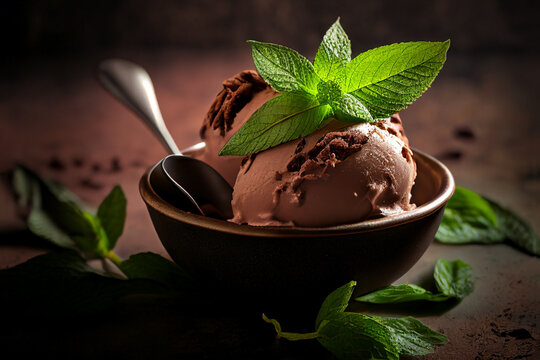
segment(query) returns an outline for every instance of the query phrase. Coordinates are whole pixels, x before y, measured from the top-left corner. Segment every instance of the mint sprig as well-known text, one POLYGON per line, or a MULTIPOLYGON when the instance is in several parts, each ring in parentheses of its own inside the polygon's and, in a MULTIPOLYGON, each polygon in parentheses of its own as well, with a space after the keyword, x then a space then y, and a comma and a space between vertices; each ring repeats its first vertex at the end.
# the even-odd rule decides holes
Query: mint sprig
POLYGON ((327 31, 319 47, 313 64, 297 52, 284 46, 254 41, 248 41, 252 48, 253 59, 258 72, 273 88, 281 93, 278 97, 270 100, 253 114, 250 118, 222 149, 218 155, 245 155, 266 149, 309 134, 318 129, 329 116, 348 123, 374 122, 404 109, 417 99, 431 84, 443 66, 450 41, 440 42, 410 42, 393 44, 366 51, 351 60, 351 44, 338 19, 327 31), (290 99, 302 99, 298 104, 290 99))
POLYGON ((515 213, 505 208, 493 200, 479 195, 470 190, 460 187, 456 187, 454 195, 447 203, 440 226, 435 236, 436 241, 447 244, 470 244, 474 243, 489 244, 497 244, 506 241, 533 255, 540 256, 540 239, 531 226, 523 219, 515 213))
POLYGON ((421 300, 439 302, 454 298, 460 300, 467 296, 473 291, 474 287, 472 279, 472 270, 471 266, 459 260, 449 262, 443 259, 439 259, 436 263, 434 271, 434 278, 439 293, 433 293, 417 285, 411 284, 407 284, 393 285, 356 298, 355 300, 361 302, 380 304, 397 303, 401 303, 421 300))
POLYGON ((400 355, 423 355, 433 352, 436 346, 448 342, 446 337, 424 325, 420 321, 410 317, 400 318, 382 317, 350 312, 345 311, 351 298, 357 282, 351 281, 329 294, 321 306, 316 321, 315 332, 305 333, 284 332, 276 319, 270 319, 263 313, 263 320, 273 325, 278 338, 282 338, 292 341, 315 339, 339 359, 398 359, 400 355))

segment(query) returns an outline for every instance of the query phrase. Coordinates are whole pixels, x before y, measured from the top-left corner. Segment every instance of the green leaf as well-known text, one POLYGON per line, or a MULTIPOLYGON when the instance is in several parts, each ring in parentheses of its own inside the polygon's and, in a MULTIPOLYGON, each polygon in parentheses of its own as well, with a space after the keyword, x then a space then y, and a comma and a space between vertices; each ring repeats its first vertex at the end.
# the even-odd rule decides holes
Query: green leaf
POLYGON ((403 284, 395 286, 390 286, 380 290, 375 291, 360 297, 355 298, 356 301, 363 302, 380 304, 389 303, 399 303, 422 300, 429 301, 444 301, 448 299, 448 296, 441 294, 435 294, 419 286, 412 284, 403 284))
POLYGON ((356 285, 356 281, 352 281, 331 292, 326 298, 322 304, 316 319, 315 328, 318 328, 323 320, 328 320, 332 318, 336 315, 340 313, 344 312, 347 307, 353 292, 356 285))
POLYGON ((293 91, 297 90, 312 94, 316 94, 316 88, 317 84, 320 80, 315 71, 310 61, 295 51, 284 46, 268 43, 253 41, 248 41, 252 48, 252 54, 255 65, 260 75, 277 91, 293 91))
POLYGON ((330 320, 324 320, 319 327, 317 340, 326 348, 334 354, 338 359, 399 359, 399 349, 397 345, 393 340, 393 334, 389 329, 372 318, 361 314, 344 312, 336 315, 330 320))
POLYGON ((446 59, 446 53, 450 45, 450 40, 443 42, 416 42, 400 43, 379 47, 365 52, 359 55, 350 62, 347 67, 347 80, 343 91, 351 94, 358 98, 361 103, 365 105, 374 118, 385 118, 405 108, 418 98, 430 86, 442 67, 446 59))
POLYGON ((27 220, 27 225, 30 231, 36 235, 48 241, 57 246, 68 249, 76 249, 76 245, 69 235, 64 232, 49 216, 48 214, 39 208, 31 210, 27 220))
POLYGON ((471 293, 475 287, 472 278, 472 270, 471 266, 459 260, 449 262, 443 259, 439 259, 435 265, 434 276, 436 283, 436 285, 440 292, 448 296, 462 299, 471 293))
POLYGON ((99 226, 94 217, 79 205, 77 197, 60 184, 42 178, 35 172, 23 166, 19 166, 15 171, 15 178, 14 188, 19 197, 26 206, 30 206, 30 213, 27 220, 30 231, 58 246, 73 249, 74 245, 91 257, 98 256, 101 231, 99 226))
POLYGON ((540 256, 540 239, 531 226, 526 221, 510 210, 504 208, 494 201, 486 198, 496 215, 499 226, 498 228, 502 237, 507 239, 520 248, 536 256, 540 256))
POLYGON ((375 317, 376 321, 377 321, 385 326, 391 331, 394 342, 398 345, 400 354, 404 355, 419 356, 431 353, 435 350, 435 346, 444 344, 448 342, 448 339, 443 335, 431 329, 418 320, 411 317, 399 318, 389 318, 375 317))
POLYGON ((221 150, 219 155, 245 155, 266 149, 271 147, 309 134, 318 128, 330 110, 329 105, 320 105, 314 96, 296 92, 288 92, 279 95, 263 104, 221 150))
POLYGON ((351 44, 346 33, 341 26, 338 18, 336 22, 330 27, 324 36, 322 41, 318 49, 314 62, 314 67, 315 71, 320 78, 325 81, 336 81, 341 84, 345 82, 345 77, 346 65, 351 61, 351 44))
POLYGON ((118 239, 122 234, 126 217, 126 210, 127 200, 122 190, 119 186, 115 186, 112 190, 102 202, 99 207, 97 213, 97 217, 106 234, 107 243, 105 247, 107 251, 112 250, 115 246, 118 239))
POLYGON ((374 122, 373 118, 367 108, 354 96, 350 94, 344 94, 339 101, 333 104, 332 105, 335 115, 341 121, 349 123, 370 122, 370 123, 374 122))
POLYGON ((456 244, 469 243, 501 243, 504 239, 504 233, 497 229, 498 220, 495 213, 489 203, 479 195, 469 190, 462 187, 456 187, 454 194, 447 203, 440 226, 436 234, 435 239, 440 242, 456 244))
POLYGON ((135 254, 121 262, 119 266, 122 272, 130 279, 149 279, 160 283, 172 289, 178 290, 193 286, 192 279, 176 264, 157 254, 149 252, 135 254))
POLYGON ((100 310, 110 307, 126 296, 149 294, 154 295, 166 295, 170 292, 159 283, 143 279, 131 280, 123 280, 101 273, 89 266, 83 258, 73 251, 62 250, 35 257, 23 263, 11 268, 0 270, 0 287, 4 293, 10 295, 0 297, 0 309, 19 309, 27 314, 50 314, 78 312, 86 313, 100 310))
POLYGON ((497 220, 496 215, 489 203, 479 195, 465 188, 457 186, 454 193, 448 202, 447 206, 462 213, 466 211, 470 214, 473 214, 477 217, 481 217, 486 219, 488 223, 494 226, 497 226, 497 220))
POLYGON ((317 86, 317 99, 320 104, 326 104, 331 105, 335 102, 338 102, 342 96, 341 88, 336 82, 332 81, 321 81, 317 86))

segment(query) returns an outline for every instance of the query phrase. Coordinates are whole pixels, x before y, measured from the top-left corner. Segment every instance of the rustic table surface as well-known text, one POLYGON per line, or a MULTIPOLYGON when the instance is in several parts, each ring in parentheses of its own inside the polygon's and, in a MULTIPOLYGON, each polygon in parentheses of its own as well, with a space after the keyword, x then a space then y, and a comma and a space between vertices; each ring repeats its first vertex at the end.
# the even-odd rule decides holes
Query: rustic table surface
MULTIPOLYGON (((123 258, 138 252, 149 251, 168 256, 158 239, 138 192, 138 181, 145 169, 166 155, 165 150, 139 120, 101 88, 95 78, 96 63, 110 54, 97 56, 24 64, 0 83, 0 170, 5 176, 18 161, 61 182, 90 204, 97 205, 115 184, 120 184, 128 197, 128 215, 124 233, 115 251, 123 258)), ((519 57, 510 55, 477 57, 458 55, 449 59, 443 71, 426 94, 401 115, 412 146, 438 157, 450 168, 458 184, 490 197, 514 210, 540 231, 540 126, 536 111, 538 98, 535 84, 540 80, 537 56, 519 57)), ((272 327, 262 321, 258 312, 241 314, 191 313, 165 302, 143 301, 116 308, 98 317, 57 320, 56 326, 20 315, 21 323, 0 329, 0 354, 82 357, 113 356, 137 358, 264 358, 275 359, 332 358, 315 341, 291 342, 275 339, 272 327)), ((540 357, 540 331, 537 326, 540 312, 540 260, 506 244, 449 246, 433 243, 415 266, 397 282, 419 283, 430 276, 437 258, 462 259, 474 268, 475 291, 461 302, 445 309, 404 307, 397 311, 415 316, 451 340, 425 359, 536 359, 540 357)), ((198 141, 198 128, 223 79, 253 65, 248 53, 186 53, 169 51, 150 54, 125 53, 120 55, 142 64, 152 76, 164 117, 179 146, 186 147, 198 141)), ((0 188, 0 268, 10 267, 50 250, 45 244, 29 239, 5 181, 0 188)), ((352 310, 382 312, 381 308, 364 308, 356 304, 352 310)))

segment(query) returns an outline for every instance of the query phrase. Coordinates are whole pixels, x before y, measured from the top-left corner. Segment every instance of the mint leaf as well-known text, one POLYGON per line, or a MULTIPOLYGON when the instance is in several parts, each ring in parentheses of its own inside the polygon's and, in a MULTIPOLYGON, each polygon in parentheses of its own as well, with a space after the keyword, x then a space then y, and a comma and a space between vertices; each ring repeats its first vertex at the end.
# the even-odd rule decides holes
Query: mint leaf
POLYGON ((443 42, 416 42, 400 43, 379 47, 365 52, 359 55, 350 62, 347 67, 347 81, 342 91, 353 94, 360 102, 364 104, 374 118, 385 118, 405 108, 418 98, 431 84, 442 67, 446 59, 446 53, 450 45, 450 40, 443 42))
POLYGON ((457 244, 477 242, 482 243, 498 243, 504 241, 504 234, 497 229, 498 220, 496 215, 488 201, 484 199, 479 195, 469 190, 462 187, 456 187, 454 194, 447 203, 440 226, 436 234, 435 239, 440 242, 457 244))
POLYGON ((355 313, 341 313, 335 315, 332 319, 323 321, 319 327, 317 340, 326 348, 334 354, 338 359, 399 359, 399 349, 397 345, 393 340, 391 331, 385 326, 368 316, 355 313))
POLYGON ((350 94, 344 94, 339 101, 333 104, 333 108, 336 116, 341 121, 349 123, 370 122, 374 122, 373 118, 367 108, 354 96, 350 94))
POLYGON ((445 336, 431 329, 418 320, 411 317, 399 318, 390 318, 374 317, 376 321, 384 325, 392 334, 394 342, 398 345, 400 354, 404 355, 419 356, 431 353, 435 350, 435 346, 438 345, 444 344, 449 341, 445 336))
POLYGON ((390 286, 359 297, 355 298, 356 301, 380 304, 389 303, 399 303, 422 300, 439 302, 453 298, 462 299, 473 291, 474 285, 472 279, 472 270, 471 266, 459 260, 449 262, 443 259, 439 259, 435 265, 434 276, 437 287, 440 293, 433 293, 419 286, 412 284, 403 284, 395 286, 390 286))
POLYGON ((471 266, 459 260, 449 262, 443 259, 439 259, 435 265, 434 276, 436 283, 436 285, 440 292, 448 296, 457 298, 461 300, 472 292, 474 288, 474 284, 472 280, 472 270, 471 266))
POLYGON ((494 201, 486 198, 491 207, 494 211, 499 225, 498 228, 501 238, 507 239, 520 248, 536 256, 540 256, 540 239, 531 226, 523 219, 513 212, 503 207, 494 201))
POLYGON ((533 229, 526 221, 510 210, 503 207, 493 200, 479 195, 462 187, 456 187, 455 193, 446 206, 440 226, 435 236, 436 241, 448 244, 464 244, 475 243, 496 244, 507 240, 522 249, 534 255, 540 256, 540 239, 533 229))
POLYGON ((331 105, 336 102, 341 98, 342 94, 340 86, 336 82, 332 81, 322 81, 318 83, 317 88, 318 93, 317 94, 317 99, 320 104, 324 104, 331 105))
POLYGON ((76 245, 69 235, 62 230, 51 218, 46 212, 39 208, 36 208, 30 212, 27 221, 27 225, 30 231, 36 235, 48 241, 57 246, 68 249, 76 249, 76 245))
POLYGON ((419 286, 412 284, 402 284, 395 286, 390 286, 359 297, 355 298, 356 301, 363 302, 380 304, 389 303, 399 303, 422 300, 431 301, 446 301, 449 297, 443 294, 435 294, 419 286))
POLYGON ((193 287, 192 280, 178 265, 155 253, 147 252, 133 255, 120 263, 119 268, 129 279, 149 279, 160 283, 172 289, 180 290, 186 288, 186 286, 193 287))
POLYGON ((34 314, 38 315, 64 313, 90 313, 110 307, 126 296, 141 295, 168 295, 169 291, 160 284, 152 281, 140 279, 134 280, 124 280, 101 273, 89 266, 81 256, 72 251, 63 250, 38 256, 11 268, 0 270, 0 286, 5 294, 10 295, 0 297, 0 309, 23 309, 26 314, 34 314))
POLYGON ((255 65, 260 75, 277 91, 293 91, 297 90, 312 94, 316 94, 316 88, 317 84, 320 80, 316 74, 311 62, 297 52, 284 46, 268 43, 259 42, 251 40, 247 42, 252 46, 252 54, 255 65))
POLYGON ((330 110, 329 105, 320 105, 314 96, 296 92, 287 92, 279 95, 263 104, 221 150, 219 155, 246 155, 258 151, 307 135, 318 128, 330 110))
POLYGON ((118 239, 122 234, 126 217, 126 210, 127 200, 122 190, 119 186, 115 186, 112 190, 102 202, 99 207, 97 213, 97 217, 106 234, 107 243, 105 247, 108 252, 113 249, 118 239))
POLYGON ((351 44, 346 33, 341 26, 338 18, 336 22, 328 29, 318 49, 314 62, 314 70, 321 79, 325 81, 336 81, 341 84, 345 81, 345 72, 347 63, 349 63, 351 59, 351 44))
MULTIPOLYGON (((102 257, 104 253, 110 251, 110 246, 107 235, 101 224, 101 220, 86 210, 88 207, 81 203, 77 197, 60 184, 43 178, 33 171, 23 166, 19 166, 14 171, 13 182, 13 188, 19 200, 21 206, 29 208, 27 223, 30 231, 56 245, 65 248, 79 250, 89 257, 94 258, 102 257)), ((105 221, 111 221, 108 217, 105 221)))
POLYGON ((356 281, 352 281, 331 292, 326 298, 322 304, 316 319, 315 327, 318 328, 323 320, 328 320, 332 318, 337 314, 344 312, 347 307, 353 292, 356 285, 356 281))

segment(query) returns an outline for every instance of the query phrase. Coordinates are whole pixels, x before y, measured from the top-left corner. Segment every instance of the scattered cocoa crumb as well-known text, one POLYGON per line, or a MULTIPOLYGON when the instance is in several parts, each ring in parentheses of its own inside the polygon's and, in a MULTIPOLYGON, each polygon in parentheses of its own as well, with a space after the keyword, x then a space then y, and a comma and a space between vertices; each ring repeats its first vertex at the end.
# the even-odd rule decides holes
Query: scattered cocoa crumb
POLYGON ((48 166, 52 169, 57 171, 61 171, 65 170, 65 164, 57 157, 55 156, 51 158, 48 164, 48 166))
POLYGON ((84 163, 84 159, 79 157, 74 157, 72 161, 73 166, 79 168, 77 167, 82 167, 84 163))
POLYGON ((469 140, 467 141, 475 140, 476 136, 473 131, 469 127, 465 126, 460 126, 462 127, 457 127, 454 131, 454 137, 463 140, 469 140))
POLYGON ((103 188, 103 185, 95 182, 91 179, 89 178, 85 178, 81 180, 80 183, 81 186, 95 190, 97 190, 103 188))
POLYGON ((462 151, 458 150, 448 150, 438 155, 437 157, 442 160, 460 160, 463 156, 463 155, 462 151))
POLYGON ((113 157, 111 160, 111 172, 118 172, 122 170, 122 165, 121 167, 120 161, 118 157, 113 157))

